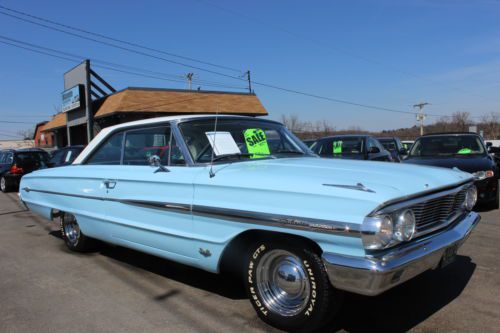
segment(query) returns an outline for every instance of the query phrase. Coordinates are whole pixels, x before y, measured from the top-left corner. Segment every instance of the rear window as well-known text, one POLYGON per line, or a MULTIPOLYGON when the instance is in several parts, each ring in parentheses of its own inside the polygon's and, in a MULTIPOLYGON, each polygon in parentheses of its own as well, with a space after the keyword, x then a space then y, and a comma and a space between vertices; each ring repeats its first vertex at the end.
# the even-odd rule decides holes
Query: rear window
POLYGON ((314 152, 318 153, 318 154, 323 156, 342 155, 355 155, 364 153, 364 149, 363 138, 359 138, 353 137, 351 138, 347 137, 345 138, 337 138, 327 139, 317 143, 313 148, 314 152))
POLYGON ((36 163, 34 164, 39 164, 42 166, 46 166, 47 163, 49 159, 49 154, 44 152, 17 152, 15 155, 15 160, 16 164, 22 165, 26 165, 36 163))

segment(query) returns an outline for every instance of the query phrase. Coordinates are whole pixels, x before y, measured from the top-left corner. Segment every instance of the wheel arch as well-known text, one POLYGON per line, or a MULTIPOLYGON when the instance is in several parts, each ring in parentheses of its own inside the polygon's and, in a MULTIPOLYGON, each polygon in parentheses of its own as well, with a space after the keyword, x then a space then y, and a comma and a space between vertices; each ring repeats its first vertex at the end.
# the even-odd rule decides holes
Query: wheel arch
POLYGON ((244 260, 241 260, 246 254, 252 244, 260 240, 267 241, 271 240, 280 242, 297 244, 300 243, 315 253, 321 256, 323 251, 317 243, 309 238, 291 233, 256 229, 251 229, 242 232, 233 237, 223 250, 219 259, 217 267, 217 272, 224 272, 237 273, 241 272, 244 264, 244 260))

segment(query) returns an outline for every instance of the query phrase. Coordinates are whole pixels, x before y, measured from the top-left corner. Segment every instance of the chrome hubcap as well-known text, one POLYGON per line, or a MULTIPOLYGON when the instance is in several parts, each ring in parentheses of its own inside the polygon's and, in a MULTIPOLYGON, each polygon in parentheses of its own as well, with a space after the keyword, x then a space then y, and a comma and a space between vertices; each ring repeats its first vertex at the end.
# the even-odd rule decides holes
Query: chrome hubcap
POLYGON ((63 218, 63 227, 66 239, 73 245, 77 244, 80 237, 80 229, 76 220, 74 216, 66 213, 63 218))
POLYGON ((256 280, 260 297, 268 309, 282 316, 293 316, 301 312, 307 305, 310 295, 310 282, 306 271, 299 258, 287 251, 281 250, 272 250, 263 256, 256 269, 256 280))

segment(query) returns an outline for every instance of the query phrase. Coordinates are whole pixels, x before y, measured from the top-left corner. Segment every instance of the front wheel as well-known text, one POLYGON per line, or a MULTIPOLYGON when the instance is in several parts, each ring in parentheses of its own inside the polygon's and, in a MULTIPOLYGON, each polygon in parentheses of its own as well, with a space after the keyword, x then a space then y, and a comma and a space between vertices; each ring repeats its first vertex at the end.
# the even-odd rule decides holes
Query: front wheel
POLYGON ((84 235, 80 229, 80 227, 75 216, 69 213, 63 213, 60 218, 61 234, 68 248, 73 251, 80 252, 85 252, 92 251, 95 247, 95 240, 84 235))
POLYGON ((245 279, 248 296, 259 317, 265 322, 277 328, 288 331, 301 332, 311 332, 316 330, 326 323, 327 316, 331 319, 340 306, 342 296, 341 292, 333 288, 330 284, 324 264, 318 255, 302 247, 270 242, 262 242, 254 246, 248 255, 247 266, 247 273, 245 279))

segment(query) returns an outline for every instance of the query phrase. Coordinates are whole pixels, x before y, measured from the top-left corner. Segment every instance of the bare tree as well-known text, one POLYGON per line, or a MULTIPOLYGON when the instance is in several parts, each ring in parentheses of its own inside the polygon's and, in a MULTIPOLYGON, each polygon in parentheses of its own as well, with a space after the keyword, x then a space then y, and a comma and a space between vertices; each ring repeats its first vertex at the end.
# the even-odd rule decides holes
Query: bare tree
POLYGON ((486 115, 481 118, 481 128, 483 128, 484 132, 485 138, 497 139, 500 135, 500 115, 499 113, 491 112, 490 114, 486 115))
POLYGON ((34 135, 34 130, 32 129, 23 129, 25 130, 21 130, 17 131, 17 134, 23 138, 25 140, 32 140, 34 135))
POLYGON ((468 128, 471 123, 472 125, 472 122, 470 118, 470 114, 467 112, 456 111, 452 116, 452 124, 455 128, 453 130, 465 132, 468 131, 468 128))

